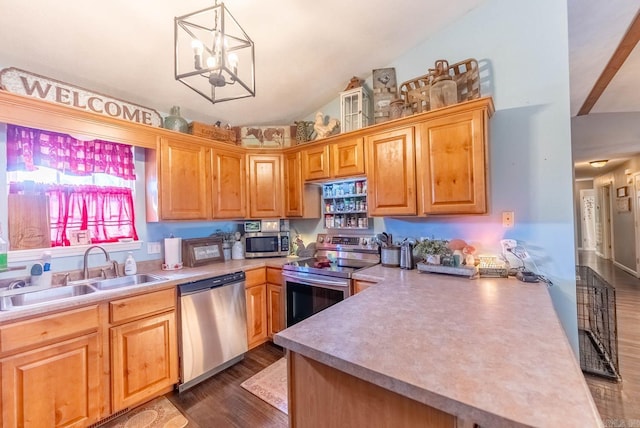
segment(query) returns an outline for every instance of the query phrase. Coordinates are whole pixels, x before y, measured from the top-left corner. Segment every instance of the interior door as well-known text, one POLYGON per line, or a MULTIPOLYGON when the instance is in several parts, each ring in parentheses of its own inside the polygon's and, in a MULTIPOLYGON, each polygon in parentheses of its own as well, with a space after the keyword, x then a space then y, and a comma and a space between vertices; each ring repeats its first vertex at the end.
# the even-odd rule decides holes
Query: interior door
POLYGON ((636 240, 636 269, 637 275, 640 279, 640 173, 633 174, 633 190, 631 194, 632 203, 634 214, 635 242, 636 240))
POLYGON ((580 244, 582 250, 587 250, 591 251, 596 249, 595 217, 595 191, 592 189, 584 189, 580 191, 580 213, 581 221, 582 241, 580 244))

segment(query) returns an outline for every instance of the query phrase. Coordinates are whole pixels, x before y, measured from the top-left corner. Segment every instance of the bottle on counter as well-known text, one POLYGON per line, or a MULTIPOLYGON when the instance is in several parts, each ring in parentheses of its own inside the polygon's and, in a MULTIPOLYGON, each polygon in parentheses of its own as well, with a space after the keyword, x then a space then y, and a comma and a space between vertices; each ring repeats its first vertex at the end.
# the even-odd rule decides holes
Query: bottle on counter
POLYGON ((137 265, 132 253, 133 252, 129 252, 126 258, 124 265, 124 271, 125 275, 135 275, 137 272, 137 265))
POLYGON ((1 225, 0 226, 0 271, 7 270, 8 268, 8 243, 3 237, 1 225))

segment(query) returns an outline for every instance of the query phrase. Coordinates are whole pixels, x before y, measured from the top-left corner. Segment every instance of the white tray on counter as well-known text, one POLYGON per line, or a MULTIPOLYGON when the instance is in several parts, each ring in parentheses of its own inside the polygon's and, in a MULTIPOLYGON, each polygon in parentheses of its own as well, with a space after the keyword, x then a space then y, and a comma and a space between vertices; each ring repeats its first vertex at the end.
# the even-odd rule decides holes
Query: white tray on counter
POLYGON ((422 272, 437 273, 468 277, 469 279, 473 279, 478 278, 478 268, 474 266, 461 266, 455 267, 429 264, 420 262, 416 264, 418 271, 422 272))

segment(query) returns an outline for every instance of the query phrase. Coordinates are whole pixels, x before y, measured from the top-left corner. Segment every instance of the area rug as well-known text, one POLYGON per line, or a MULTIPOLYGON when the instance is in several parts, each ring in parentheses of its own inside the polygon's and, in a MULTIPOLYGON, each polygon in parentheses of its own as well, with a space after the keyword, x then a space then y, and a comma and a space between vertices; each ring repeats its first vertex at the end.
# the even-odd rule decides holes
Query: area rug
POLYGON ((129 412, 106 424, 100 426, 100 428, 181 428, 187 425, 188 421, 172 403, 163 396, 155 399, 129 412))
POLYGON ((245 389, 286 414, 288 414, 287 389, 287 366, 285 357, 277 361, 245 381, 240 385, 245 389))

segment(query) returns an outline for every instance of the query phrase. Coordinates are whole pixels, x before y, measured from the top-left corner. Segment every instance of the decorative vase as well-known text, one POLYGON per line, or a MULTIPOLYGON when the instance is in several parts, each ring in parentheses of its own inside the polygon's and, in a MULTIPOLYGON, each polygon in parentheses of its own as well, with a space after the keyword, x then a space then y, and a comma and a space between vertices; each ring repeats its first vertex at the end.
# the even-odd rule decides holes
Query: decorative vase
POLYGON ((168 129, 184 133, 188 133, 189 129, 188 123, 180 114, 180 106, 173 106, 170 111, 170 115, 165 118, 163 128, 168 129))

